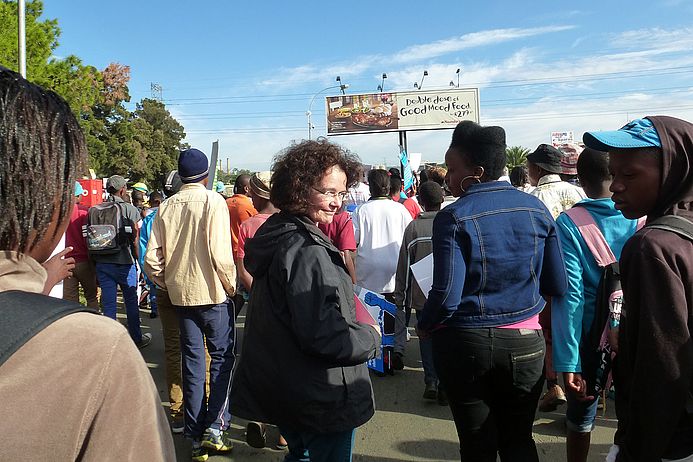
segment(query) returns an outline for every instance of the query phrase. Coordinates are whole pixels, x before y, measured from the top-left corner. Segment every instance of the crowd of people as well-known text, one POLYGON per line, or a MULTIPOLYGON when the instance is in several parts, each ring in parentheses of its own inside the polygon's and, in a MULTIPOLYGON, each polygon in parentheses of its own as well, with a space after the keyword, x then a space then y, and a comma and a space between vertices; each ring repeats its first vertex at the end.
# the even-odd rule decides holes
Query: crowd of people
POLYGON ((506 170, 506 136, 503 128, 468 122, 457 124, 445 155, 445 165, 419 171, 414 186, 405 192, 400 169, 372 169, 365 175, 358 157, 326 139, 296 143, 275 156, 271 170, 238 176, 228 199, 223 184, 212 185, 207 155, 193 148, 182 151, 161 192, 114 174, 106 182, 108 200, 89 209, 79 203, 87 152, 79 124, 63 99, 0 67, 0 199, 6 211, 0 217, 0 346, 0 459, 175 461, 172 433, 181 433, 191 441, 194 462, 233 449, 227 432, 233 415, 248 420, 246 440, 254 448, 267 445, 267 425, 279 427, 276 447, 287 450, 284 461, 351 461, 357 429, 376 413, 367 361, 383 354, 381 325, 361 313, 354 287, 377 293, 397 307, 389 368, 402 371, 411 327, 417 335, 423 374, 422 398, 449 407, 458 433, 461 461, 539 461, 532 431, 536 413, 566 405, 566 460, 586 462, 598 407, 609 390, 614 390, 618 428, 607 461, 693 461, 693 124, 666 115, 638 119, 617 130, 584 133, 584 147, 540 145, 528 155, 526 165, 506 170), (144 299, 161 324, 169 408, 167 416, 140 352, 153 338, 141 330, 140 309, 144 299), (431 288, 424 288, 411 267, 431 260, 431 288), (116 320, 118 287, 122 293, 127 330, 116 320), (245 308, 242 349, 237 344, 236 317, 245 308), (45 296, 64 279, 64 301, 45 296), (42 434, 42 444, 26 446, 26 435, 42 434), (63 235, 67 249, 51 256, 63 235))

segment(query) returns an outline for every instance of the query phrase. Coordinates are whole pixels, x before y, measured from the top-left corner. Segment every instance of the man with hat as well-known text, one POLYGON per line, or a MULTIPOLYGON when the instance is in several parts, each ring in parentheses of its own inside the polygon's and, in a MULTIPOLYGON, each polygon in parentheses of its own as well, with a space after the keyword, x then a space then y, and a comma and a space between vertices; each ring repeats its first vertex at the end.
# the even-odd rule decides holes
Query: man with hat
POLYGON ((121 288, 127 316, 127 324, 130 335, 139 348, 147 346, 151 341, 151 333, 141 333, 138 297, 137 293, 138 279, 136 264, 137 256, 137 250, 134 244, 138 239, 139 229, 141 225, 141 216, 138 209, 125 201, 127 190, 125 178, 119 175, 112 175, 107 181, 106 189, 110 195, 108 200, 116 203, 120 209, 123 218, 128 220, 131 231, 128 235, 129 242, 119 248, 118 253, 108 254, 92 254, 95 263, 97 280, 101 289, 101 300, 104 315, 116 320, 117 304, 117 287, 121 288))
MULTIPOLYGON (((531 185, 536 187, 530 194, 540 199, 555 219, 564 211, 570 208, 576 203, 586 198, 582 189, 562 180, 560 176, 562 169, 561 162, 563 155, 557 148, 547 144, 540 144, 535 151, 527 155, 527 163, 528 175, 531 185)), ((546 369, 547 391, 542 398, 539 405, 539 411, 548 412, 555 410, 558 405, 566 404, 567 400, 564 392, 558 384, 558 377, 553 368, 551 332, 551 313, 550 300, 547 300, 547 305, 540 315, 540 323, 543 329, 546 345, 545 363, 546 369)))
POLYGON ((563 144, 558 147, 562 154, 561 161, 561 166, 562 172, 560 176, 562 180, 570 183, 579 187, 577 168, 578 159, 584 148, 581 146, 574 144, 563 144))
POLYGON ((178 162, 178 171, 183 185, 178 193, 162 203, 153 223, 145 257, 144 272, 159 287, 166 290, 179 315, 183 381, 183 397, 185 413, 185 435, 193 440, 193 460, 202 461, 208 459, 207 450, 229 451, 232 446, 223 433, 229 426, 230 416, 228 394, 234 362, 234 328, 233 303, 228 299, 235 294, 236 269, 230 252, 229 215, 224 199, 214 191, 207 190, 209 167, 207 156, 196 148, 181 152, 178 162), (209 397, 205 398, 205 344, 211 358, 209 397))

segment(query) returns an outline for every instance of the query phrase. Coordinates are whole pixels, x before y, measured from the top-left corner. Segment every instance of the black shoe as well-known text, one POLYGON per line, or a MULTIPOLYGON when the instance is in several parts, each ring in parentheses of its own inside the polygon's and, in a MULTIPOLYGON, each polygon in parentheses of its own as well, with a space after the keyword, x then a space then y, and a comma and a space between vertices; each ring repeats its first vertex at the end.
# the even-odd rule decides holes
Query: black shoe
POLYGON ((151 343, 152 337, 153 336, 149 333, 143 333, 140 341, 136 344, 139 349, 141 349, 147 346, 151 343))
POLYGON ((438 397, 438 390, 437 386, 433 383, 427 383, 425 386, 425 390, 423 394, 423 398, 426 400, 436 401, 438 397))
POLYGON ((392 369, 395 370, 403 370, 404 368, 403 358, 403 354, 398 352, 394 352, 391 357, 392 365, 392 369))
POLYGON ((266 433, 264 425, 261 423, 252 421, 248 423, 246 429, 246 441, 249 446, 256 448, 264 448, 266 444, 266 433))
POLYGON ((437 401, 440 406, 448 406, 449 404, 446 394, 443 390, 439 388, 438 390, 437 397, 437 401))

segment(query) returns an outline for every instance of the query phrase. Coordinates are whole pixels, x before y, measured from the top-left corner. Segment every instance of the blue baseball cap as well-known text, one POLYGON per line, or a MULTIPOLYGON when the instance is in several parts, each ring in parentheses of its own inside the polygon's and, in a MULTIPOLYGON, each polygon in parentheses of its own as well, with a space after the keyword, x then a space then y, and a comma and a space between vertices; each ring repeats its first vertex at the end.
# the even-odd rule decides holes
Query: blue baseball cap
POLYGON ((216 192, 220 193, 225 191, 225 186, 223 182, 219 181, 218 181, 215 186, 216 188, 216 192))
POLYGON ((590 148, 606 152, 613 148, 627 149, 634 148, 647 148, 656 147, 661 148, 661 141, 657 132, 651 121, 647 118, 633 120, 618 130, 612 131, 607 131, 585 132, 583 136, 583 142, 590 148))
POLYGON ((83 187, 82 186, 79 182, 75 182, 75 189, 74 196, 77 197, 83 195, 84 191, 83 187))

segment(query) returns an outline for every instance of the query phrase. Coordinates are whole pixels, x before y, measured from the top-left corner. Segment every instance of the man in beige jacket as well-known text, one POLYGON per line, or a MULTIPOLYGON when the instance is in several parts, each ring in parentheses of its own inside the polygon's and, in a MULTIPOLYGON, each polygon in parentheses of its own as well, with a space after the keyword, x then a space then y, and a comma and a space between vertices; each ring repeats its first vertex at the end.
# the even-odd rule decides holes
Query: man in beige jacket
POLYGON ((236 271, 232 256, 228 209, 222 196, 206 189, 209 171, 207 156, 197 149, 189 149, 179 154, 178 169, 183 185, 178 193, 163 202, 153 223, 145 257, 144 271, 157 286, 166 290, 179 315, 181 345, 185 419, 185 435, 193 440, 193 461, 207 460, 207 450, 228 451, 232 448, 222 431, 228 429, 230 418, 228 395, 234 361, 234 324, 233 305, 229 298, 235 291, 236 271), (209 398, 205 399, 205 343, 211 359, 209 398))
MULTIPOLYGON (((175 460, 173 443, 157 390, 145 363, 124 327, 110 318, 77 311, 50 323, 18 348, 0 367, 0 459, 36 461, 131 461, 164 462, 175 460)), ((3 209, 0 219, 0 295, 6 300, 18 295, 35 300, 35 311, 44 312, 62 301, 39 295, 44 289, 48 274, 41 264, 48 259, 69 224, 76 177, 83 167, 87 153, 82 132, 68 104, 56 94, 29 83, 18 74, 0 67, 0 199, 3 209), (41 183, 40 189, 25 186, 41 183)), ((0 331, 13 322, 9 314, 20 305, 6 301, 0 304, 0 331)), ((16 328, 30 329, 30 324, 16 328)))

